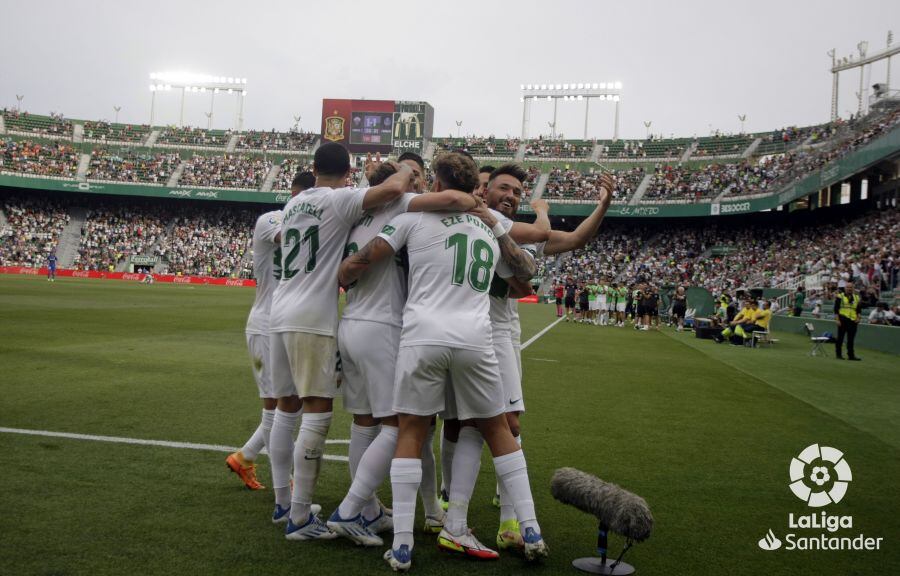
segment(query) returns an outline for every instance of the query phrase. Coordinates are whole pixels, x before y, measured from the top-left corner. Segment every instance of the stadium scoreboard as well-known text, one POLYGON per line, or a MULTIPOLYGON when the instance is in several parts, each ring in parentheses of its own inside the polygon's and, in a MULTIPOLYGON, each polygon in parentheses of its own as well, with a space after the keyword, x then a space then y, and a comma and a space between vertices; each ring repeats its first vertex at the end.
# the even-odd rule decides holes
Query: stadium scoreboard
POLYGON ((411 151, 421 154, 424 150, 424 142, 432 137, 434 114, 433 106, 425 102, 403 101, 333 99, 323 99, 321 132, 324 140, 338 142, 344 145, 353 153, 379 152, 386 154, 399 154, 406 151, 411 151))

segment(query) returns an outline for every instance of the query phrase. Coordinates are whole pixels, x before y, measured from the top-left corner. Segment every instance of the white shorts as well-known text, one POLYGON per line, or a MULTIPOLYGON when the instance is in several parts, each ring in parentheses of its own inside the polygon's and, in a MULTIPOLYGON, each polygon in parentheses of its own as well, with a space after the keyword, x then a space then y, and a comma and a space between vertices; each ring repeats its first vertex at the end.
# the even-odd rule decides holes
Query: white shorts
POLYGON ((503 390, 505 412, 524 412, 525 408, 522 391, 521 374, 514 346, 511 341, 494 341, 494 351, 497 358, 503 390))
POLYGON ((398 356, 393 401, 393 410, 398 413, 426 416, 442 413, 442 418, 467 420, 493 417, 505 412, 505 403, 496 356, 493 350, 478 351, 433 345, 400 347, 398 356))
POLYGON ((246 334, 246 340, 251 362, 254 378, 258 388, 260 398, 277 398, 273 391, 270 366, 270 339, 269 335, 257 334, 246 334))
POLYGON ((626 303, 624 302, 618 302, 616 306, 616 311, 619 312, 624 313, 626 309, 626 303))
POLYGON ((302 332, 280 332, 270 334, 270 362, 273 393, 278 397, 297 395, 302 399, 308 397, 334 398, 337 393, 336 377, 337 347, 335 338, 328 336, 302 332))
POLYGON ((600 297, 598 301, 599 310, 604 311, 608 310, 607 300, 606 297, 600 297))
POLYGON ((395 415, 392 407, 395 372, 401 328, 382 323, 362 320, 343 319, 340 323, 338 334, 338 344, 341 356, 343 380, 342 388, 344 408, 351 414, 370 414, 376 418, 382 418, 395 415))
POLYGON ((596 300, 589 301, 589 310, 595 311, 600 309, 600 305, 599 301, 595 299, 596 300))

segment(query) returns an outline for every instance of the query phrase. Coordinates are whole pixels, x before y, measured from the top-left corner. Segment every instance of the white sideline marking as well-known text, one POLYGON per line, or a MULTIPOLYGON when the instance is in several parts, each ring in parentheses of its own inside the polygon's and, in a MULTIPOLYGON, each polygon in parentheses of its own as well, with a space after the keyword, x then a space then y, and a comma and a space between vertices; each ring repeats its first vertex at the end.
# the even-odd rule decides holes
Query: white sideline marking
MULTIPOLYGON (((210 444, 205 444, 121 437, 60 432, 0 427, 0 433, 5 433, 84 440, 139 445, 145 445, 184 449, 198 450, 229 453, 237 451, 239 447, 210 444)), ((348 456, 332 455, 323 455, 324 460, 343 462, 349 462, 348 456)), ((326 444, 349 444, 349 440, 327 440, 326 444)))
POLYGON ((537 361, 548 362, 558 363, 561 361, 554 359, 542 358, 532 357, 528 357, 527 360, 537 361))
POLYGON ((565 319, 565 316, 559 318, 544 328, 524 343, 521 347, 522 351, 525 349, 541 337, 556 325, 565 319))

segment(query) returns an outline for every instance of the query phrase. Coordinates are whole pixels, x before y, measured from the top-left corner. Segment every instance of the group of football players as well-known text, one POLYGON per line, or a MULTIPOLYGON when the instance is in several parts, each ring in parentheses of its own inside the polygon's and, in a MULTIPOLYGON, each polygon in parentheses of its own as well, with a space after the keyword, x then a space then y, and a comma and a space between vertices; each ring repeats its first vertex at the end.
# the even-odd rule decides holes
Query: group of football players
POLYGON ((583 247, 595 234, 611 201, 614 182, 606 175, 595 211, 572 232, 553 231, 545 201, 533 201, 534 223, 514 222, 528 174, 516 164, 480 168, 465 152, 445 152, 432 161, 433 186, 425 193, 425 164, 420 156, 406 152, 395 162, 369 161, 366 165, 367 188, 347 187, 351 156, 342 145, 330 142, 316 149, 313 172, 296 175, 291 198, 283 209, 260 215, 253 233, 253 269, 258 285, 245 332, 263 408, 261 422, 246 444, 225 461, 249 488, 260 489, 253 462, 265 446, 269 455, 275 504, 272 522, 285 524, 286 539, 303 541, 344 537, 364 546, 383 546, 381 534, 393 530, 393 540, 383 559, 397 572, 411 568, 417 494, 421 494, 425 514, 424 531, 438 535, 439 548, 480 559, 497 559, 498 552, 479 542, 467 525, 468 505, 476 484, 484 443, 493 455, 500 519, 496 542, 499 549, 521 552, 527 561, 536 561, 549 553, 536 516, 521 439, 520 417, 524 410, 517 299, 532 293, 530 281, 536 271, 535 258, 583 247), (349 452, 351 484, 341 504, 323 521, 313 498, 332 417, 333 399, 340 391, 344 409, 353 415, 349 452), (440 448, 442 485, 438 488, 433 444, 436 416, 442 420, 440 448), (392 510, 383 506, 375 493, 387 477, 392 487, 392 510), (346 291, 346 303, 339 319, 339 289, 346 291))

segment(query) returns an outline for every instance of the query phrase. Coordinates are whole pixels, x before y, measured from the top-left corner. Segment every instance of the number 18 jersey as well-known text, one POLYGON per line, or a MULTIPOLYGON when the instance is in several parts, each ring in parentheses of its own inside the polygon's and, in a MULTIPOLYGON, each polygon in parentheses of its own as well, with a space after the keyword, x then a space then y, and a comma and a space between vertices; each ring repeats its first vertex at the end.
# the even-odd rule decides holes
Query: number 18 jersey
POLYGON ((363 202, 367 189, 344 188, 340 189, 314 188, 302 192, 290 200, 283 209, 281 234, 282 274, 274 293, 270 314, 270 332, 303 332, 335 337, 338 316, 338 288, 337 275, 350 229, 363 214, 363 202))
POLYGON ((490 350, 492 346, 488 291, 499 257, 499 248, 491 230, 478 217, 460 213, 408 213, 395 217, 378 235, 391 245, 395 252, 407 246, 409 261, 409 293, 404 311, 400 346, 436 345, 473 350, 490 350))

